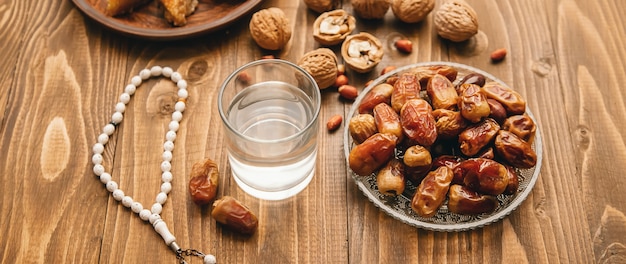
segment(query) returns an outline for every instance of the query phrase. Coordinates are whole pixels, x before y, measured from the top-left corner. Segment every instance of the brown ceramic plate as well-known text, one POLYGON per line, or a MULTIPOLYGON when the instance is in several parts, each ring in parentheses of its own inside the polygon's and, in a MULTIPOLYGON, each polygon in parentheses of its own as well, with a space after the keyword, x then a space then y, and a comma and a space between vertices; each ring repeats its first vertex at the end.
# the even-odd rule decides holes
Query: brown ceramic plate
POLYGON ((263 0, 237 0, 233 1, 223 0, 199 0, 198 6, 193 14, 187 17, 188 22, 185 26, 177 27, 173 26, 166 21, 163 16, 163 8, 158 2, 158 0, 152 0, 146 4, 138 8, 133 12, 126 15, 113 17, 105 15, 104 11, 106 6, 107 0, 72 0, 76 6, 88 16, 94 20, 108 28, 126 35, 155 40, 171 40, 180 39, 197 36, 206 33, 222 28, 242 17, 258 6, 263 0))

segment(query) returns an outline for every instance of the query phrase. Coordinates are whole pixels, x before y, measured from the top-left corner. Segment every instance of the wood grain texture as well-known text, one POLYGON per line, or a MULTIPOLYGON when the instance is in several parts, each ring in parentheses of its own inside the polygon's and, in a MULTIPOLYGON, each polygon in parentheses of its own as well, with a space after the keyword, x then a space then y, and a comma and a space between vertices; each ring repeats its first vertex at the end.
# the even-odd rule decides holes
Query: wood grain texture
MULTIPOLYGON (((347 115, 352 103, 339 98, 335 87, 323 91, 316 176, 308 187, 296 197, 280 202, 260 201, 244 194, 230 177, 216 99, 221 80, 238 67, 269 53, 294 63, 305 53, 321 46, 312 39, 310 26, 318 15, 307 9, 303 1, 265 0, 261 7, 280 6, 291 22, 293 37, 284 50, 273 52, 262 50, 254 43, 248 31, 249 14, 227 28, 194 39, 163 42, 129 38, 110 31, 82 14, 69 0, 31 1, 0 0, 0 107, 0 263, 173 263, 176 258, 151 227, 115 200, 92 173, 91 148, 110 116, 126 83, 142 69, 154 65, 171 66, 188 80, 190 98, 177 136, 172 171, 174 175, 173 188, 161 214, 180 245, 215 254, 219 263, 623 263, 626 259, 626 200, 624 172, 626 168, 626 111, 625 98, 626 68, 625 1, 539 0, 524 1, 466 0, 475 8, 480 24, 480 33, 468 41, 457 44, 440 39, 434 30, 433 13, 417 25, 398 22, 390 10, 382 20, 369 21, 357 18, 357 30, 371 32, 384 43, 385 58, 371 73, 346 72, 350 82, 361 90, 366 82, 377 77, 384 66, 438 60, 460 62, 488 71, 521 92, 536 117, 544 143, 544 160, 538 182, 526 201, 507 218, 480 229, 464 232, 434 232, 410 227, 388 216, 367 200, 348 175, 343 150, 343 124, 339 131, 328 133, 324 127, 326 120, 335 114, 347 115), (255 212, 260 220, 259 232, 248 238, 222 228, 210 216, 210 208, 193 205, 188 196, 187 181, 192 164, 205 158, 216 160, 221 170, 218 195, 234 195, 255 212), (414 44, 412 54, 399 53, 391 44, 399 37, 410 38, 414 44), (489 52, 502 47, 510 51, 502 63, 490 63, 489 52)), ((160 185, 162 145, 176 98, 176 87, 167 79, 152 79, 142 84, 127 107, 122 125, 110 139, 104 154, 105 166, 123 190, 147 207, 153 204, 160 185)), ((337 2, 345 11, 354 12, 348 0, 337 2)), ((338 45, 330 48, 339 54, 338 45)))

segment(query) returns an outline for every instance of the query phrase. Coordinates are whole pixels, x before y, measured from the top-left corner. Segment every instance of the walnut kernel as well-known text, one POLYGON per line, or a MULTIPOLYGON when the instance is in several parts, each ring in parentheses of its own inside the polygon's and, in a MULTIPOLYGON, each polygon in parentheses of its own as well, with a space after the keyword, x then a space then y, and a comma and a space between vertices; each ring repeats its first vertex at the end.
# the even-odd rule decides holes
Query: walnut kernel
POLYGON ((345 40, 346 37, 352 33, 356 26, 356 19, 345 11, 341 9, 330 11, 322 14, 314 21, 313 32, 314 39, 320 43, 320 44, 329 46, 338 44, 345 40))
POLYGON ((381 42, 374 36, 365 32, 361 32, 361 33, 353 35, 347 37, 342 46, 341 50, 342 56, 348 66, 352 69, 360 73, 365 73, 371 71, 382 59, 384 52, 381 42))

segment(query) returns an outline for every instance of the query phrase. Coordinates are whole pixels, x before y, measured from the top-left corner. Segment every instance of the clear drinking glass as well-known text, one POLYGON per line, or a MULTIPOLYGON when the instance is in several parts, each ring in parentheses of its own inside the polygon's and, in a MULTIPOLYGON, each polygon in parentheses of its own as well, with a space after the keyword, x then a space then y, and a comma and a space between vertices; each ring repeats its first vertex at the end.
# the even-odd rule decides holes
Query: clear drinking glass
POLYGON ((228 76, 220 88, 218 99, 218 106, 225 133, 225 140, 232 174, 239 187, 252 196, 266 200, 282 200, 295 195, 304 189, 310 182, 314 174, 317 152, 318 119, 321 101, 319 88, 313 78, 300 67, 288 61, 273 59, 265 59, 251 62, 241 67, 228 76))

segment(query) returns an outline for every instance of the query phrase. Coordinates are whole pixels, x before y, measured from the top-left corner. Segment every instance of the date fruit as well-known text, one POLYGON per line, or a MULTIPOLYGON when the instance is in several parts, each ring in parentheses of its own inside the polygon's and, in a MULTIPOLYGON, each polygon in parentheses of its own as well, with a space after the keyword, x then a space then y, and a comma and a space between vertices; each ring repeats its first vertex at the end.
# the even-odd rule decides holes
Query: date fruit
POLYGON ((413 99, 420 99, 419 92, 421 88, 419 84, 416 76, 412 74, 402 74, 394 84, 393 87, 394 88, 391 97, 391 105, 394 110, 399 113, 406 102, 413 99))
POLYGON ((517 115, 507 118, 504 122, 502 129, 505 130, 510 131, 521 139, 527 142, 531 143, 535 134, 536 130, 536 126, 533 120, 528 115, 524 114, 522 115, 517 115))
POLYGON ((500 129, 500 127, 496 121, 492 119, 488 118, 477 124, 471 126, 466 129, 459 134, 459 138, 460 148, 462 153, 467 156, 474 156, 478 154, 482 149, 492 142, 496 135, 500 129))
POLYGON ((400 114, 400 118, 404 134, 410 139, 425 147, 431 146, 437 140, 437 130, 435 121, 430 104, 426 101, 422 99, 413 99, 408 101, 407 101, 401 109, 400 114))
POLYGON ((432 157, 430 151, 422 146, 418 145, 413 145, 406 150, 404 154, 403 161, 406 166, 415 168, 418 167, 426 167, 430 168, 432 161, 432 157))
POLYGON ((401 141, 403 137, 403 132, 402 127, 399 116, 388 104, 384 103, 380 103, 373 109, 373 113, 375 120, 376 127, 379 133, 384 133, 391 134, 398 137, 398 141, 401 141))
POLYGON ((194 203, 198 205, 205 205, 210 203, 216 196, 217 192, 219 172, 217 164, 210 159, 205 159, 204 161, 198 162, 193 165, 190 173, 189 192, 194 203))
POLYGON ((433 217, 445 200, 453 177, 453 173, 451 169, 444 166, 445 167, 440 167, 435 170, 430 172, 422 181, 419 185, 411 201, 411 207, 420 217, 433 217))
POLYGON ((349 132, 351 136, 357 144, 360 144, 368 138, 377 133, 377 128, 375 123, 375 119, 372 115, 368 114, 358 114, 350 119, 348 127, 349 128, 349 132))
POLYGON ((442 75, 436 73, 429 81, 426 88, 427 93, 431 101, 433 109, 439 109, 456 110, 459 100, 459 96, 456 91, 452 82, 442 75))
POLYGON ((253 234, 256 230, 258 225, 258 219, 246 206, 231 196, 225 196, 213 202, 213 208, 211 214, 214 219, 228 228, 242 234, 249 235, 253 234))
POLYGON ((480 87, 484 86, 486 79, 482 74, 478 73, 470 73, 462 78, 459 82, 459 87, 463 84, 474 84, 479 86, 480 87))
POLYGON ((530 168, 536 165, 537 159, 537 155, 528 142, 524 141, 511 132, 504 130, 500 130, 495 140, 495 147, 498 154, 511 165, 521 168, 530 168))
POLYGON ((484 118, 489 116, 491 112, 487 99, 484 94, 481 93, 481 89, 479 86, 472 84, 462 84, 461 87, 461 91, 459 103, 459 108, 463 117, 472 123, 476 123, 484 118))
POLYGON ((391 104, 391 100, 392 92, 394 88, 391 84, 383 83, 378 85, 377 85, 370 90, 363 98, 358 108, 359 113, 363 114, 367 113, 371 113, 374 107, 380 103, 384 103, 391 104))
POLYGON ((526 103, 520 94, 508 87, 504 86, 499 83, 491 81, 485 84, 481 89, 487 98, 493 99, 497 101, 503 105, 507 112, 507 116, 523 114, 525 110, 526 103))
POLYGON ((376 180, 379 192, 384 195, 393 196, 401 195, 404 191, 405 186, 404 167, 402 163, 398 160, 394 158, 389 161, 377 174, 376 180))
POLYGON ((510 195, 516 193, 519 187, 519 180, 518 175, 514 168, 510 166, 505 165, 505 166, 507 170, 507 175, 509 179, 509 181, 507 187, 504 192, 504 194, 510 195))
POLYGON ((490 112, 489 117, 494 119, 499 124, 503 124, 506 118, 507 118, 507 114, 506 110, 502 105, 502 104, 497 101, 493 99, 487 99, 490 108, 490 112))
POLYGON ((473 215, 485 213, 489 213, 495 210, 498 204, 495 197, 478 193, 465 186, 459 185, 452 185, 449 190, 448 198, 448 210, 454 213, 466 215, 473 215))
POLYGON ((437 109, 433 111, 433 115, 436 121, 436 126, 437 132, 440 137, 445 139, 449 139, 456 138, 468 125, 467 121, 463 118, 460 112, 456 111, 449 110, 443 109, 437 109))
POLYGON ((377 133, 372 136, 359 145, 357 145, 350 151, 348 160, 350 169, 358 175, 365 176, 369 175, 376 171, 379 168, 384 165, 393 157, 397 140, 396 136, 388 134, 377 133))
POLYGON ((509 181, 508 173, 505 166, 491 159, 477 158, 466 160, 457 165, 455 173, 461 170, 464 185, 475 191, 485 194, 496 195, 502 194, 507 188, 509 181))

